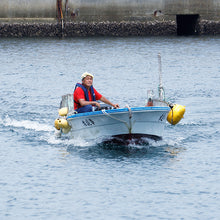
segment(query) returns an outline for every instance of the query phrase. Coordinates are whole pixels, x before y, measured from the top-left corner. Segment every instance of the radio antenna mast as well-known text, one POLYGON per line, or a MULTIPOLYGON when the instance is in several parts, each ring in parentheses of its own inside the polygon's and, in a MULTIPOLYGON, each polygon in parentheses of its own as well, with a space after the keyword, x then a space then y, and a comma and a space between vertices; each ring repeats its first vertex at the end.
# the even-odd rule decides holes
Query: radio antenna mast
POLYGON ((158 57, 159 71, 159 85, 158 90, 159 94, 159 98, 161 101, 165 101, 165 94, 164 89, 162 83, 162 71, 161 56, 159 52, 158 57))

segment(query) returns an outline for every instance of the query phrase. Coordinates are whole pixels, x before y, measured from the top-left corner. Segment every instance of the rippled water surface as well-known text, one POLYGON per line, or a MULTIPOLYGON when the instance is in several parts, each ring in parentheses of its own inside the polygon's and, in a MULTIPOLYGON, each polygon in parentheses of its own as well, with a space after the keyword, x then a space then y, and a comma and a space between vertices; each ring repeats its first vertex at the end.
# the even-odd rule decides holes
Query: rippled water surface
POLYGON ((0 95, 0 175, 0 219, 218 219, 220 215, 220 142, 220 37, 157 37, 147 38, 91 38, 59 39, 0 39, 0 95), (94 73, 94 86, 106 97, 123 107, 127 104, 132 107, 144 105, 149 88, 157 90, 159 77, 157 55, 160 51, 162 58, 163 83, 166 93, 166 98, 173 102, 187 106, 184 119, 176 126, 166 124, 163 138, 160 142, 151 141, 147 144, 139 145, 132 143, 128 146, 106 145, 65 138, 57 138, 54 133, 53 123, 58 114, 58 109, 61 96, 72 92, 76 82, 80 81, 80 75, 86 71, 94 73))

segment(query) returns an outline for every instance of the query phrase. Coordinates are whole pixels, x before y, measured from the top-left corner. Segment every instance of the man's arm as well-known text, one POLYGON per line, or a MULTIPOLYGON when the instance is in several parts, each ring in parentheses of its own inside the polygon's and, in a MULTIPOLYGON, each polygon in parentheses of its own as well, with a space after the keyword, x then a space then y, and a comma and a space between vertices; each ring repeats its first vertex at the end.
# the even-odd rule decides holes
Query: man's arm
POLYGON ((100 98, 101 101, 105 103, 114 107, 115 108, 119 108, 119 105, 118 104, 114 104, 109 101, 108 99, 103 96, 100 98))
POLYGON ((80 99, 78 100, 81 106, 91 105, 98 106, 96 107, 101 108, 100 105, 101 104, 95 101, 85 101, 84 99, 80 99))

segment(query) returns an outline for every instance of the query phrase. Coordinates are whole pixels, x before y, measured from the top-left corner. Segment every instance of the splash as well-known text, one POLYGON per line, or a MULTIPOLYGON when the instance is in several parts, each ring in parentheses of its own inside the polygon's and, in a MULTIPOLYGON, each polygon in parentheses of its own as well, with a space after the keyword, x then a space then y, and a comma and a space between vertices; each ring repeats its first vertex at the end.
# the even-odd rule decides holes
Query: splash
POLYGON ((52 125, 49 125, 45 123, 39 123, 38 121, 28 120, 21 120, 13 119, 8 116, 6 116, 5 119, 1 120, 3 119, 0 120, 0 124, 7 127, 22 128, 30 130, 41 131, 49 132, 54 131, 54 129, 52 125))
POLYGON ((75 139, 68 137, 70 136, 63 137, 62 138, 56 130, 53 134, 47 134, 47 136, 43 137, 41 137, 49 143, 49 144, 54 145, 58 145, 62 147, 62 146, 69 147, 89 147, 95 144, 93 142, 89 142, 79 138, 75 138, 75 139))
POLYGON ((49 144, 56 145, 71 147, 99 147, 111 149, 112 148, 116 149, 121 147, 141 149, 145 148, 147 149, 151 147, 165 147, 167 146, 174 147, 178 146, 180 140, 176 140, 174 141, 161 139, 163 140, 155 140, 148 138, 133 139, 125 141, 126 140, 123 141, 119 139, 112 138, 106 139, 106 137, 104 138, 100 138, 92 140, 85 140, 79 137, 74 138, 68 135, 64 136, 63 135, 61 136, 59 132, 59 131, 54 130, 56 131, 51 135, 52 134, 47 134, 48 136, 46 139, 49 144))
POLYGON ((46 124, 49 122, 42 123, 42 119, 41 122, 30 120, 20 120, 11 118, 7 115, 6 117, 2 119, 0 117, 0 123, 3 127, 18 128, 23 128, 28 131, 29 130, 40 132, 45 132, 37 135, 39 140, 44 141, 50 145, 59 147, 76 148, 92 147, 96 146, 109 149, 110 148, 119 149, 124 147, 132 149, 148 149, 152 147, 164 147, 168 146, 171 147, 175 147, 179 145, 182 140, 164 140, 156 141, 149 138, 142 138, 134 140, 133 139, 126 143, 121 143, 120 140, 111 140, 107 142, 103 139, 91 140, 85 140, 79 137, 77 138, 73 138, 69 136, 61 136, 59 132, 54 128, 52 124, 46 124))

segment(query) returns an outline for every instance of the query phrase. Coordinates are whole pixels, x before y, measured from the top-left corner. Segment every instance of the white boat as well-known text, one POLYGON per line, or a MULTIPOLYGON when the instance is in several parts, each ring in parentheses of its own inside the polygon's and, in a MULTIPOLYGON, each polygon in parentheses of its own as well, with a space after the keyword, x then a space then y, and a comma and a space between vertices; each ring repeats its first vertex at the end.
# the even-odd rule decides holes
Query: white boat
POLYGON ((73 138, 79 137, 83 139, 100 139, 117 138, 128 139, 142 137, 147 137, 155 139, 159 139, 162 137, 167 115, 171 109, 168 107, 138 107, 132 108, 126 107, 128 108, 115 109, 111 109, 107 110, 103 109, 99 111, 90 112, 86 113, 74 114, 66 117, 67 122, 71 128, 70 132, 71 132, 73 138))
MULTIPOLYGON (((157 140, 162 138, 165 124, 167 120, 173 125, 178 123, 181 119, 185 111, 185 107, 180 105, 169 103, 165 101, 164 92, 161 81, 161 64, 160 67, 159 99, 155 99, 152 91, 148 91, 148 104, 144 107, 131 107, 127 106, 119 109, 112 109, 112 107, 107 105, 102 105, 100 110, 84 113, 78 113, 74 111, 73 105, 73 95, 71 94, 63 95, 59 112, 59 118, 55 120, 55 128, 60 131, 61 134, 67 134, 72 138, 80 138, 86 140, 104 140, 113 138, 122 140, 139 139, 143 137, 151 138, 157 140)), ((160 55, 159 60, 160 62, 160 55)))
POLYGON ((75 139, 81 139, 89 141, 94 140, 104 141, 109 140, 118 140, 123 141, 140 139, 144 137, 150 138, 155 140, 159 140, 162 138, 165 124, 167 120, 167 116, 171 115, 170 122, 177 123, 183 116, 185 110, 184 106, 176 105, 171 109, 167 104, 154 99, 153 103, 161 103, 157 106, 139 107, 131 107, 127 106, 124 108, 114 109, 110 106, 105 105, 101 105, 101 110, 84 113, 76 113, 73 109, 73 97, 71 93, 67 95, 63 96, 59 113, 59 118, 55 120, 55 127, 63 134, 75 139))

